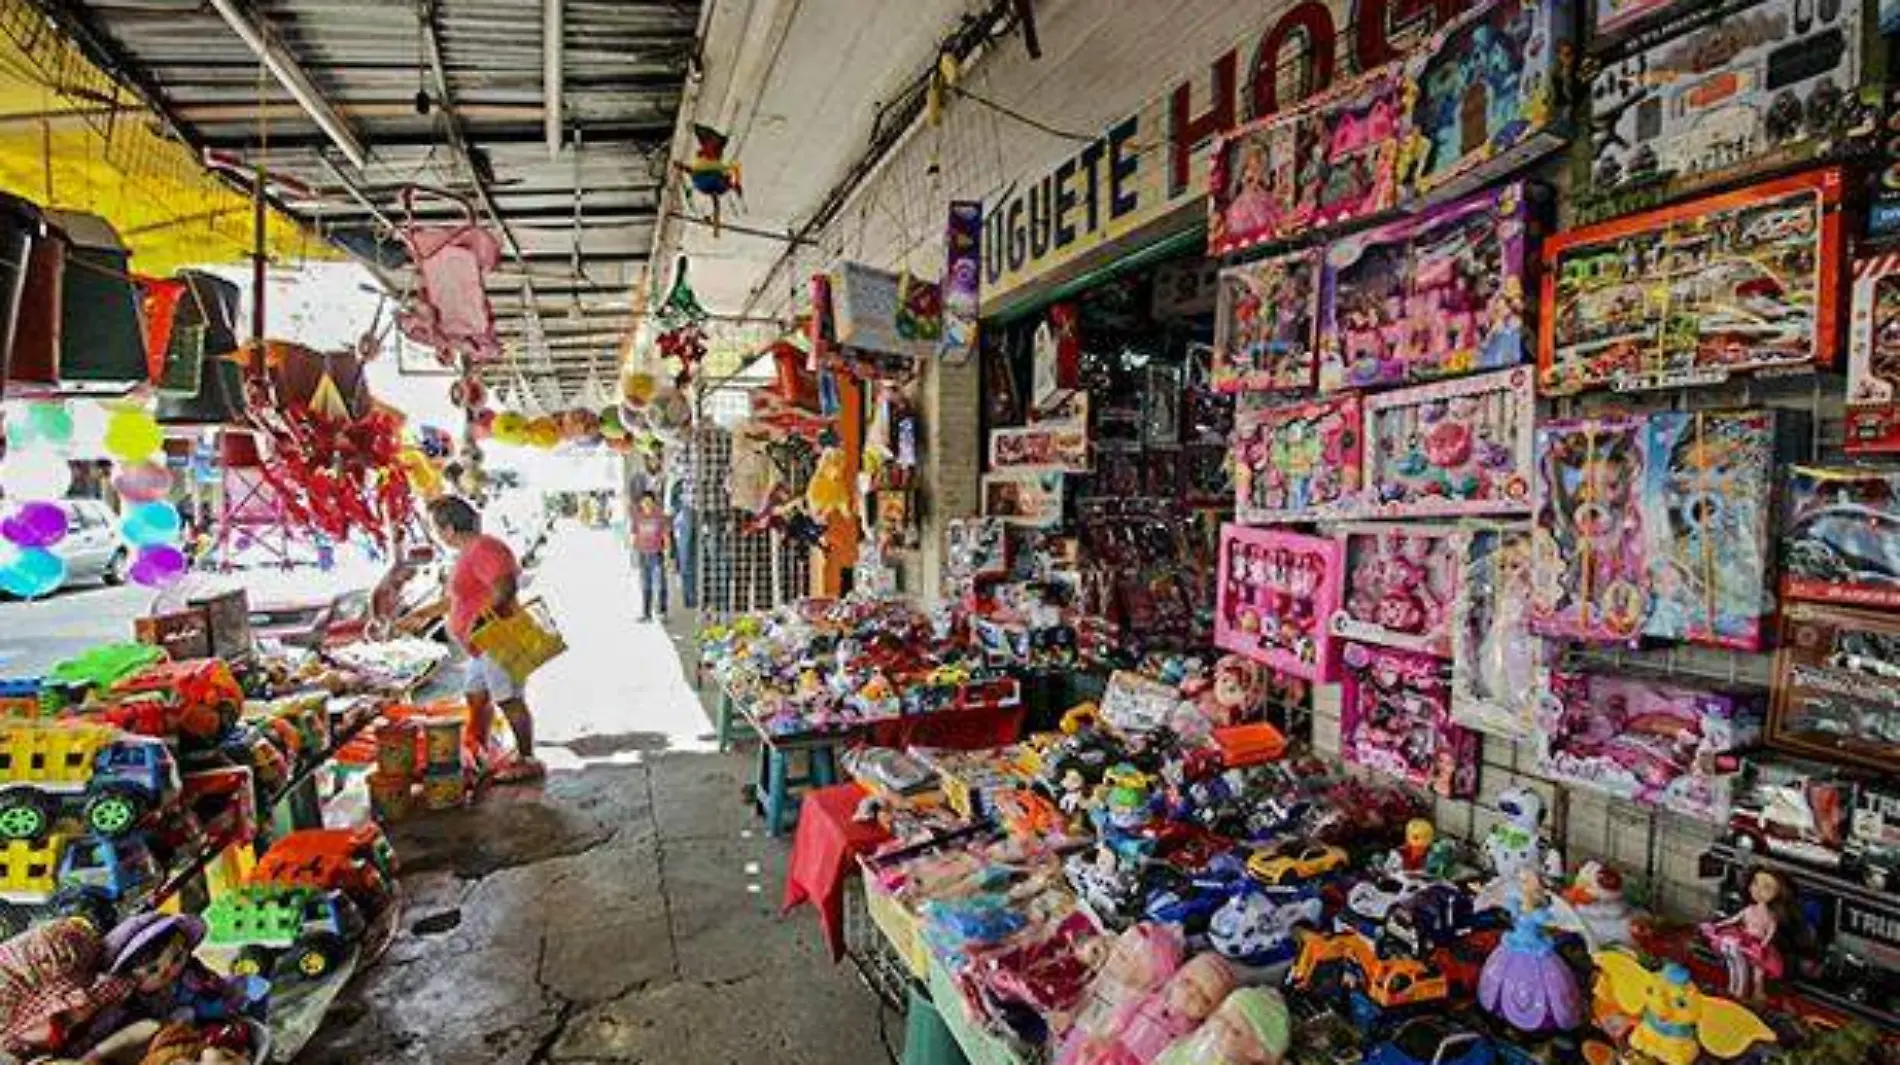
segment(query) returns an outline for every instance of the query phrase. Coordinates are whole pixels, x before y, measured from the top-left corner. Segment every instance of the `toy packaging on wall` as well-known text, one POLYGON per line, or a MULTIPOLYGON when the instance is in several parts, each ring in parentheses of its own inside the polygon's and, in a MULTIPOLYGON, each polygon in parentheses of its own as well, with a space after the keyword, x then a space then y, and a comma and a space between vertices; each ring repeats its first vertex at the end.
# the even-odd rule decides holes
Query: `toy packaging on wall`
POLYGON ((1701 819, 1727 820, 1732 796, 1733 770, 1722 756, 1754 744, 1760 740, 1764 713, 1759 692, 1715 692, 1629 675, 1617 676, 1564 670, 1551 672, 1547 689, 1537 708, 1533 746, 1540 774, 1625 800, 1701 819))
POLYGON ((1183 449, 1183 475, 1186 500, 1192 507, 1231 507, 1235 500, 1233 470, 1226 445, 1192 444, 1183 449))
POLYGON ((1755 411, 1661 412, 1648 417, 1646 472, 1643 500, 1650 601, 1643 632, 1649 637, 1751 651, 1764 645, 1764 618, 1773 613, 1771 537, 1773 479, 1780 435, 1803 420, 1790 413, 1755 411))
POLYGON ((1002 579, 1009 573, 1008 541, 1004 522, 991 518, 950 519, 946 524, 946 573, 954 580, 1002 579))
POLYGON ((1591 138, 1578 141, 1579 177, 1575 190, 1579 218, 1591 220, 1642 209, 1721 182, 1794 166, 1842 150, 1850 138, 1873 132, 1874 108, 1861 99, 1869 0, 1718 0, 1681 5, 1674 15, 1619 44, 1602 56, 1588 85, 1591 138))
POLYGON ((1840 307, 1837 295, 1843 250, 1842 172, 1832 169, 1793 176, 1733 192, 1561 233, 1545 241, 1539 328, 1540 391, 1561 395, 1604 386, 1630 390, 1719 381, 1736 372, 1833 365, 1840 307))
POLYGON ((1900 473, 1796 466, 1790 468, 1782 533, 1783 555, 1782 593, 1784 598, 1900 610, 1900 473))
POLYGON ((1061 423, 1039 423, 1027 427, 991 430, 988 462, 991 472, 1062 472, 1087 473, 1092 470, 1087 424, 1061 423))
POLYGON ((1666 9, 1681 0, 1592 0, 1593 13, 1592 24, 1594 36, 1599 37, 1628 28, 1644 18, 1666 9))
POLYGON ((1638 416, 1551 421, 1538 427, 1536 452, 1539 483, 1533 535, 1533 594, 1531 602, 1531 629, 1539 635, 1593 642, 1634 642, 1640 635, 1648 612, 1649 572, 1639 495, 1645 478, 1646 422, 1638 416))
POLYGON ((1374 216, 1394 207, 1398 201, 1398 167, 1403 117, 1402 85, 1396 69, 1386 68, 1345 83, 1267 118, 1227 132, 1215 141, 1210 169, 1209 255, 1217 257, 1276 242, 1309 236, 1318 230, 1374 216))
POLYGON ((1229 525, 1221 527, 1215 625, 1215 645, 1257 659, 1275 670, 1313 681, 1332 680, 1334 666, 1329 621, 1341 603, 1343 550, 1339 540, 1229 525))
POLYGON ((1512 739, 1527 739, 1532 730, 1543 652, 1543 641, 1530 633, 1529 614, 1532 596, 1531 533, 1525 528, 1480 529, 1466 534, 1463 570, 1452 613, 1452 719, 1461 726, 1512 739))
POLYGON ((1452 644, 1452 614, 1461 579, 1465 538, 1456 526, 1349 524, 1336 529, 1345 539, 1345 581, 1342 607, 1331 617, 1334 636, 1441 657, 1450 657, 1452 644))
POLYGON ((1900 453, 1900 255, 1880 255, 1855 261, 1849 334, 1846 450, 1850 453, 1900 453))
POLYGON ((1487 375, 1435 383, 1369 396, 1364 403, 1366 422, 1365 494, 1361 512, 1371 518, 1529 512, 1536 406, 1530 369, 1520 368, 1487 375))
POLYGON ((1327 399, 1276 407, 1245 400, 1238 414, 1232 443, 1237 519, 1245 525, 1350 514, 1359 504, 1362 485, 1362 402, 1357 394, 1348 394, 1327 399))
POLYGON ((1306 391, 1313 386, 1320 283, 1319 256, 1314 250, 1228 268, 1220 273, 1211 375, 1213 388, 1225 393, 1306 391))
POLYGON ((1523 361, 1526 349, 1525 278, 1528 214, 1526 185, 1516 183, 1474 195, 1449 206, 1337 240, 1326 248, 1322 278, 1320 388, 1325 391, 1419 382, 1485 369, 1503 368, 1523 361))
POLYGON ((1448 797, 1467 797, 1475 792, 1480 742, 1478 735, 1454 724, 1450 715, 1450 665, 1438 657, 1348 642, 1342 652, 1341 756, 1346 762, 1396 777, 1448 797))
POLYGON ((1440 31, 1418 51, 1406 74, 1411 126, 1405 169, 1408 184, 1419 194, 1477 186, 1508 173, 1561 146, 1568 131, 1570 65, 1575 10, 1567 0, 1491 0, 1440 31))
POLYGON ((1869 766, 1891 773, 1900 772, 1900 617, 1865 611, 1796 602, 1785 607, 1776 670, 1776 700, 1767 736, 1772 745, 1802 753, 1869 766))
POLYGON ((984 515, 1014 525, 1043 528, 1059 525, 1063 518, 1065 491, 1064 475, 1059 473, 1011 473, 985 475, 982 480, 984 515))

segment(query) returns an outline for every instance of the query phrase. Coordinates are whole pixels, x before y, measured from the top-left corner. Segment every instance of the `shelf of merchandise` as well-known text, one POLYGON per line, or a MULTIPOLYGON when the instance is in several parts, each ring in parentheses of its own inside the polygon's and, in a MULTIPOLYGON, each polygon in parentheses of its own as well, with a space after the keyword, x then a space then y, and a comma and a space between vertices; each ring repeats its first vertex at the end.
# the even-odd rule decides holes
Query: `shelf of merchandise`
POLYGON ((1900 895, 1878 891, 1860 882, 1830 871, 1754 850, 1745 850, 1726 843, 1716 843, 1706 853, 1707 857, 1729 868, 1761 867, 1785 874, 1796 881, 1808 884, 1829 894, 1890 913, 1900 914, 1900 895))

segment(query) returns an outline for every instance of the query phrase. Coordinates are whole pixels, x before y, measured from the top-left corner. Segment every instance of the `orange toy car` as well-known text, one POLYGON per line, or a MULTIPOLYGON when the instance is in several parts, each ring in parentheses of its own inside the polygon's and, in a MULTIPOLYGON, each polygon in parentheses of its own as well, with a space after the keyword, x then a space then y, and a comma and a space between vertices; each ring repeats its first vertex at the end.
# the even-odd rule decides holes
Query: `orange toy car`
POLYGON ((396 877, 393 851, 380 830, 374 824, 363 824, 350 829, 306 829, 290 833, 271 846, 250 876, 249 883, 320 890, 340 890, 357 900, 383 896, 396 877))
POLYGON ((209 743, 217 740, 236 724, 244 705, 244 694, 228 665, 218 659, 199 659, 151 665, 114 685, 108 697, 112 704, 105 712, 106 720, 118 727, 141 735, 172 736, 209 743))

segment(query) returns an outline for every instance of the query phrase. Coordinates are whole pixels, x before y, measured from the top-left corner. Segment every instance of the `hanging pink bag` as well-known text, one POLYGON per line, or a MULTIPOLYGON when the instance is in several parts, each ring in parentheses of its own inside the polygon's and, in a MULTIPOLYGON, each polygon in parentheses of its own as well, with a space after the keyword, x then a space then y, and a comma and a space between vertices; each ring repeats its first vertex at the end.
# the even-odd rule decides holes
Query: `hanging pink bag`
POLYGON ((498 358, 502 351, 485 285, 486 276, 500 263, 500 243, 490 231, 476 223, 474 211, 458 197, 467 218, 458 225, 418 225, 413 222, 413 200, 416 189, 412 187, 403 192, 403 205, 409 215, 400 234, 417 271, 417 285, 407 308, 397 316, 403 336, 417 344, 434 348, 444 365, 453 365, 458 354, 478 362, 498 358))

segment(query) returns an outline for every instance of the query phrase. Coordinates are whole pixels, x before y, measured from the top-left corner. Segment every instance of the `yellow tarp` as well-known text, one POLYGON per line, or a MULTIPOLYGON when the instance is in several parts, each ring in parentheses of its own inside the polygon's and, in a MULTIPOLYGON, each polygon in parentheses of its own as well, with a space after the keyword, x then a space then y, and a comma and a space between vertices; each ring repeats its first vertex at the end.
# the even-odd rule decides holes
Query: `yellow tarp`
MULTIPOLYGON (((132 251, 135 272, 166 276, 178 267, 240 260, 252 253, 251 201, 206 171, 190 147, 165 137, 157 118, 139 107, 137 96, 86 61, 75 47, 57 35, 26 0, 0 0, 0 188, 44 206, 90 212, 109 220, 132 251)), ((267 224, 267 250, 277 262, 336 257, 328 245, 304 233, 292 220, 272 211, 267 224)))

